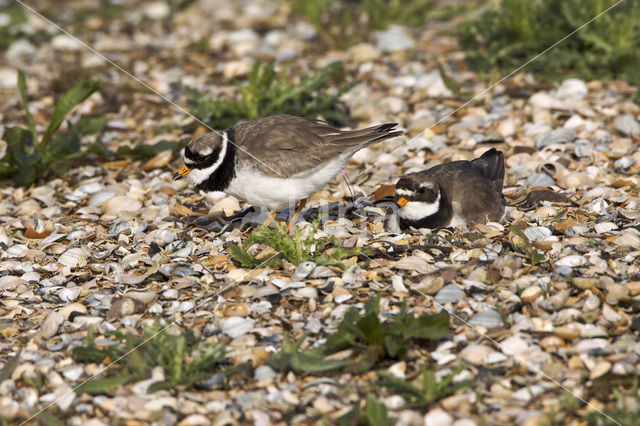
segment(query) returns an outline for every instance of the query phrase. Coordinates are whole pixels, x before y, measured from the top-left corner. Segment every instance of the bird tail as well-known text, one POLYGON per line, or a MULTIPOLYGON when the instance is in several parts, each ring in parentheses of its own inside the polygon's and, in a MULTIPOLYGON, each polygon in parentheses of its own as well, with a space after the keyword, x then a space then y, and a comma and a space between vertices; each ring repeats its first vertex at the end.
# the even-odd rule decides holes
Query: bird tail
POLYGON ((482 156, 476 159, 472 160, 472 164, 482 172, 485 177, 491 181, 498 192, 502 193, 505 170, 504 156, 502 152, 495 149, 496 148, 491 148, 491 149, 482 154, 482 156))
POLYGON ((334 136, 334 142, 336 143, 348 145, 358 146, 358 149, 363 148, 377 142, 387 139, 402 135, 403 131, 392 131, 397 125, 397 123, 388 123, 358 130, 344 132, 339 135, 334 136))

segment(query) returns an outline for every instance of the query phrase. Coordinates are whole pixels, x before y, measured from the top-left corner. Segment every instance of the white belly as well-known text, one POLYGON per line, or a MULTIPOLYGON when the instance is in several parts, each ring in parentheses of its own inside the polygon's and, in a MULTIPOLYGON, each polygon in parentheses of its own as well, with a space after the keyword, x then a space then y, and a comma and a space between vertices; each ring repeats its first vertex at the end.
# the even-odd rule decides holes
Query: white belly
POLYGON ((287 208, 294 208, 296 202, 310 196, 325 186, 342 170, 350 156, 343 154, 342 156, 325 163, 309 171, 296 174, 288 178, 266 176, 257 170, 246 166, 238 169, 234 178, 225 192, 253 205, 261 206, 273 211, 277 211, 287 208))

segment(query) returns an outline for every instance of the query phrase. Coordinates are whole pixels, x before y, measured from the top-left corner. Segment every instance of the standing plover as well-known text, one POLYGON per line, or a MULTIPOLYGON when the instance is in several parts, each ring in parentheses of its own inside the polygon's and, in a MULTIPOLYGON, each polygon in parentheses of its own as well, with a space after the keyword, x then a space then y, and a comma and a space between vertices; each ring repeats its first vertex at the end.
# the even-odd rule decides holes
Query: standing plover
POLYGON ((505 172, 504 157, 502 152, 492 148, 479 157, 471 161, 455 161, 435 166, 423 171, 405 175, 396 184, 396 202, 399 207, 398 213, 401 227, 428 228, 453 227, 464 224, 479 223, 502 220, 506 203, 502 194, 503 181, 505 172))
MULTIPOLYGON (((389 123, 359 130, 347 131, 335 128, 322 121, 287 115, 277 115, 238 124, 219 134, 214 132, 202 135, 190 141, 184 152, 185 166, 173 176, 175 180, 187 176, 197 189, 208 191, 223 191, 253 205, 264 207, 273 212, 287 208, 292 208, 299 199, 303 205, 308 197, 328 184, 343 168, 354 153, 371 144, 400 135, 402 131, 392 131, 397 124, 389 123)), ((297 213, 289 223, 290 231, 296 219, 297 213)))

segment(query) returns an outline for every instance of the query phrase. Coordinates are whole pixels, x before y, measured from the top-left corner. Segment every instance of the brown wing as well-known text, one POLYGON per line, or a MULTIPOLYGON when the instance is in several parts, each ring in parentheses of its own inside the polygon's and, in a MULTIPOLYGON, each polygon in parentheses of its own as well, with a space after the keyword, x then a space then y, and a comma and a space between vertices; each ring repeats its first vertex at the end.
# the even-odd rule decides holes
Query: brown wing
POLYGON ((431 180, 437 182, 447 197, 451 202, 455 213, 461 214, 475 222, 497 221, 502 219, 504 208, 501 186, 499 192, 496 187, 495 181, 491 180, 483 170, 479 169, 477 165, 467 161, 455 161, 440 165, 416 174, 415 178, 420 182, 431 180))
POLYGON ((241 147, 236 154, 239 162, 251 161, 264 174, 276 177, 288 177, 313 168, 349 150, 353 153, 369 144, 400 135, 401 131, 391 132, 396 124, 391 123, 354 131, 345 131, 335 128, 320 120, 311 120, 288 115, 277 115, 234 126, 235 142, 241 147), (255 158, 250 156, 249 151, 255 158))

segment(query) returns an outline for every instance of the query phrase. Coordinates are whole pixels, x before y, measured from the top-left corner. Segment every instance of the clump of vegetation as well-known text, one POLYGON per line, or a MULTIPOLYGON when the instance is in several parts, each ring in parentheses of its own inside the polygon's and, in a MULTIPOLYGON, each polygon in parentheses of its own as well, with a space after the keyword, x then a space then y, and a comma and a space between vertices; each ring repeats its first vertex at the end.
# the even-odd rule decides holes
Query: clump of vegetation
POLYGON ((513 234, 519 238, 519 241, 516 247, 519 250, 524 254, 528 256, 532 266, 538 265, 541 262, 545 260, 545 254, 538 251, 536 247, 531 242, 521 229, 515 226, 510 226, 509 228, 513 234))
POLYGON ((335 236, 315 238, 322 218, 318 217, 313 221, 312 226, 304 238, 300 229, 296 225, 293 236, 289 235, 284 225, 278 222, 274 222, 274 228, 259 226, 251 236, 245 241, 241 247, 234 244, 229 245, 232 257, 244 267, 253 268, 263 266, 280 267, 283 258, 296 265, 306 261, 312 261, 319 265, 334 266, 346 270, 343 260, 356 256, 371 254, 370 250, 365 248, 342 248, 335 236), (246 250, 254 244, 259 244, 271 247, 279 254, 266 261, 258 259, 251 255, 246 250))
POLYGON ((352 88, 353 84, 345 85, 333 90, 331 88, 332 81, 337 80, 342 71, 342 63, 334 62, 319 70, 311 76, 303 75, 298 83, 295 83, 292 76, 286 68, 277 73, 273 63, 256 62, 245 83, 239 83, 240 98, 238 102, 212 98, 196 89, 181 85, 177 86, 190 97, 189 104, 191 112, 212 127, 218 129, 226 129, 243 120, 252 120, 262 117, 283 113, 312 118, 320 116, 332 123, 339 125, 347 124, 348 116, 338 104, 340 96, 352 88))
POLYGON ((368 394, 363 410, 360 403, 358 403, 348 412, 339 418, 337 420, 337 424, 341 426, 363 425, 382 426, 390 426, 392 423, 388 416, 386 406, 381 402, 376 402, 371 394, 368 394))
POLYGON ((387 371, 381 371, 377 374, 383 379, 381 385, 402 396, 406 400, 405 407, 408 409, 415 409, 424 408, 441 399, 454 394, 459 390, 473 385, 471 381, 463 381, 458 383, 454 383, 455 376, 465 369, 466 365, 462 364, 450 373, 438 380, 435 369, 429 369, 424 365, 420 365, 421 375, 413 383, 396 377, 387 371))
POLYGON ((100 363, 104 362, 109 364, 123 357, 118 363, 106 370, 107 377, 84 382, 78 389, 78 393, 85 392, 95 394, 105 392, 111 387, 149 378, 153 367, 161 366, 165 373, 165 380, 152 383, 148 388, 149 393, 164 389, 170 389, 180 386, 190 389, 199 382, 211 376, 212 373, 220 370, 220 362, 226 358, 227 350, 224 344, 216 342, 203 342, 198 340, 191 331, 185 331, 177 335, 171 334, 158 320, 153 327, 143 327, 143 332, 139 335, 117 331, 106 335, 118 343, 104 347, 96 347, 93 332, 91 327, 85 345, 73 348, 72 355, 75 361, 100 363))
POLYGON ((281 371, 289 369, 300 371, 315 372, 346 368, 355 372, 369 371, 377 362, 387 359, 400 359, 406 356, 412 345, 439 340, 449 333, 449 315, 445 310, 434 314, 414 317, 407 312, 405 303, 403 303, 400 313, 388 322, 379 322, 379 305, 380 295, 366 302, 364 314, 360 314, 356 308, 351 308, 345 315, 335 332, 327 337, 325 343, 318 347, 304 351, 299 351, 305 336, 294 343, 285 338, 281 351, 268 360, 270 364, 281 371), (351 350, 352 354, 346 359, 336 359, 331 356, 345 350, 351 350))
POLYGON ((593 384, 594 392, 596 396, 602 399, 613 396, 615 403, 613 407, 604 409, 600 412, 591 412, 587 417, 587 421, 591 424, 601 425, 632 424, 636 424, 640 411, 640 376, 632 374, 626 375, 618 375, 608 374, 595 380, 593 384))
MULTIPOLYGON (((489 73, 496 69, 503 73, 511 72, 583 25, 614 4, 616 0, 567 0, 558 2, 553 0, 502 0, 499 6, 491 8, 466 24, 461 32, 460 41, 467 54, 468 62, 473 69, 489 73)), ((622 2, 525 67, 522 71, 534 73, 544 79, 550 80, 566 78, 567 71, 582 79, 601 79, 622 78, 636 84, 640 83, 640 70, 637 65, 640 59, 640 4, 636 2, 622 2)))
POLYGON ((97 123, 89 119, 81 120, 67 132, 57 132, 66 117, 73 108, 85 100, 93 93, 101 88, 101 82, 94 80, 88 80, 78 84, 63 94, 56 104, 48 126, 41 139, 38 134, 35 121, 28 107, 26 88, 26 79, 23 71, 18 71, 18 88, 27 119, 28 129, 20 127, 8 127, 1 138, 6 142, 6 151, 0 161, 0 176, 14 176, 19 184, 27 185, 54 172, 65 170, 69 161, 80 156, 81 135, 94 131, 97 123))
POLYGON ((42 29, 25 28, 24 24, 27 22, 27 16, 23 7, 15 2, 4 2, 4 4, 10 3, 14 4, 4 6, 0 5, 0 50, 7 49, 14 41, 21 40, 28 40, 32 42, 37 43, 51 38, 51 34, 42 29))
POLYGON ((382 30, 392 24, 414 27, 423 25, 428 19, 443 19, 458 13, 462 10, 473 6, 473 1, 453 4, 438 0, 292 0, 288 0, 294 13, 304 15, 315 28, 320 38, 329 45, 336 45, 343 48, 349 47, 366 39, 373 30, 382 30))

